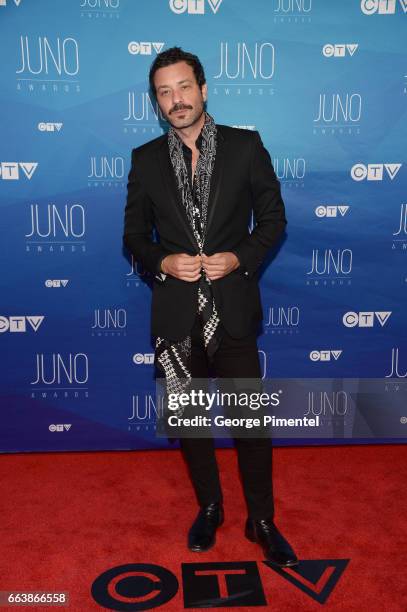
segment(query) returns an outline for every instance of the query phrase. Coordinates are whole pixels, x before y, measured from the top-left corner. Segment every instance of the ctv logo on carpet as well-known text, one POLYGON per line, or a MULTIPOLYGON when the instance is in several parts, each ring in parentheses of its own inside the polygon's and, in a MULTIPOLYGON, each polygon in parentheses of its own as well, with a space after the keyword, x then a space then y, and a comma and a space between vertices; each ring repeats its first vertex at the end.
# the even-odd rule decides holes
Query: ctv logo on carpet
POLYGON ((0 316, 0 334, 8 331, 13 332, 27 332, 27 321, 35 332, 38 330, 41 324, 44 319, 44 316, 10 316, 8 317, 0 316))
POLYGON ((20 180, 20 169, 22 170, 27 179, 31 179, 39 163, 27 162, 0 162, 0 177, 4 180, 20 180))
POLYGON ((366 311, 358 312, 349 311, 343 315, 343 324, 347 327, 373 327, 376 319, 377 319, 381 326, 383 327, 389 318, 392 313, 391 311, 365 312, 366 311))
MULTIPOLYGON (((381 14, 396 14, 397 0, 361 0, 361 9, 363 13, 367 15, 371 15, 376 13, 381 14)), ((407 12, 407 0, 399 0, 400 5, 405 14, 407 12)))
MULTIPOLYGON (((170 8, 174 13, 179 14, 187 12, 190 14, 205 14, 205 0, 169 0, 169 4, 170 8)), ((212 12, 216 14, 221 5, 223 0, 207 0, 212 12)))
POLYGON ((370 164, 366 165, 359 163, 353 166, 351 170, 351 176, 354 181, 361 181, 366 179, 369 181, 383 181, 384 169, 392 181, 397 174, 402 165, 401 163, 370 164))
POLYGON ((135 55, 139 54, 142 55, 151 55, 154 49, 157 54, 160 53, 165 43, 163 42, 141 42, 131 41, 128 45, 128 50, 130 54, 135 55))
POLYGON ((44 132, 44 131, 49 132, 53 132, 55 131, 59 132, 63 126, 63 123, 39 122, 38 126, 38 130, 44 132))
MULTIPOLYGON (((266 606, 267 602, 258 565, 255 561, 221 561, 223 562, 181 563, 183 603, 179 602, 179 608, 186 609, 206 608, 238 609, 266 606)), ((172 571, 160 565, 148 563, 129 563, 108 569, 98 576, 91 585, 91 593, 93 598, 103 609, 136 611, 156 609, 174 598, 179 591, 179 582, 177 577, 172 571)), ((261 567, 264 573, 263 577, 266 581, 272 570, 315 601, 324 604, 338 583, 350 560, 346 559, 309 559, 300 561, 297 568, 282 569, 268 561, 263 561, 261 567)))
POLYGON ((344 57, 348 54, 352 57, 358 48, 359 44, 325 44, 322 49, 322 54, 326 57, 330 58, 331 57, 344 57))
POLYGON ((50 432, 58 432, 69 431, 72 425, 73 424, 50 424, 48 429, 49 429, 50 432))

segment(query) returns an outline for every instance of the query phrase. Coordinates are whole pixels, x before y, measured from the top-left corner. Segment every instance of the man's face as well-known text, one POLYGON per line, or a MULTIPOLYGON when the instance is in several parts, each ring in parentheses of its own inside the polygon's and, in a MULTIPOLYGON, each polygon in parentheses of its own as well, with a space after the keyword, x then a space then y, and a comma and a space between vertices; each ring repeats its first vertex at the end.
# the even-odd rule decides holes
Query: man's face
POLYGON ((165 119, 175 128, 181 129, 189 127, 198 122, 204 110, 204 105, 207 95, 207 87, 205 83, 201 89, 198 85, 192 67, 183 60, 169 66, 158 69, 154 76, 154 82, 158 104, 165 119))

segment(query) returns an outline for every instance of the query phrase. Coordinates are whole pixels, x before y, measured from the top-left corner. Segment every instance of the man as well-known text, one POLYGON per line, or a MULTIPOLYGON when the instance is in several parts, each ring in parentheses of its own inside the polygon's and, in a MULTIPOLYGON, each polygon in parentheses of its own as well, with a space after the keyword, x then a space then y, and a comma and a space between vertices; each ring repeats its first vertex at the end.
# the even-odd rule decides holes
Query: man
MULTIPOLYGON (((268 154, 264 148, 258 133, 217 125, 206 111, 207 87, 203 68, 197 56, 175 47, 158 54, 150 69, 150 85, 164 117, 170 125, 168 133, 133 150, 125 213, 124 242, 129 251, 154 275, 151 330, 156 339, 155 354, 156 365, 163 371, 170 392, 181 391, 190 378, 208 378, 211 367, 219 378, 261 378, 256 336, 257 328, 263 316, 258 284, 258 270, 271 246, 275 245, 287 223, 279 185, 268 154), (247 231, 253 209, 257 224, 251 234, 247 231), (159 242, 153 240, 153 227, 159 235, 159 242)), ((281 567, 292 566, 298 563, 295 553, 273 522, 274 512, 271 472, 272 450, 270 438, 256 439, 235 439, 248 513, 245 530, 246 538, 260 544, 267 558, 281 567)), ((200 508, 188 535, 188 548, 198 553, 214 546, 216 530, 224 521, 223 502, 213 438, 183 439, 180 444, 189 467, 192 481, 200 508)))

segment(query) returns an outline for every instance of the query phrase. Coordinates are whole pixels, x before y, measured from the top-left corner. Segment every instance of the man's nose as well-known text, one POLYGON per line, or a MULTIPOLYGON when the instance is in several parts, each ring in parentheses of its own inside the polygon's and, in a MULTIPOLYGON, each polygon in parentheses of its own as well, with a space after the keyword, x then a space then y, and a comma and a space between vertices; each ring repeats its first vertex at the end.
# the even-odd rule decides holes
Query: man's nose
POLYGON ((174 89, 173 92, 172 97, 172 101, 173 105, 184 102, 183 101, 182 94, 181 90, 177 89, 174 89))

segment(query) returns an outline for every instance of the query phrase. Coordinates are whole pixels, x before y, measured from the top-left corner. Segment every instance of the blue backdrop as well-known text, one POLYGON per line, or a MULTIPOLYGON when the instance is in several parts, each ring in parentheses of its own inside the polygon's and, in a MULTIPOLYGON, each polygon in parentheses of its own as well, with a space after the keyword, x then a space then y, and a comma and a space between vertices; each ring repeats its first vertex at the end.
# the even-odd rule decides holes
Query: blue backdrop
MULTIPOLYGON (((209 92, 208 109, 218 123, 259 130, 281 183, 288 221, 286 240, 260 279, 265 318, 259 348, 264 377, 366 377, 387 379, 389 393, 398 393, 407 381, 407 348, 405 318, 407 227, 406 178, 406 108, 407 94, 406 38, 407 0, 145 0, 0 0, 1 106, 0 118, 1 276, 0 338, 2 383, 0 451, 167 447, 167 440, 155 438, 155 396, 153 350, 149 331, 150 293, 143 270, 122 250, 123 215, 131 149, 162 134, 162 122, 147 85, 148 68, 158 51, 177 44, 197 54, 205 66, 209 92)), ((372 439, 406 438, 407 413, 393 416, 384 400, 376 411, 372 439)), ((334 421, 335 413, 327 410, 325 419, 334 421)))

